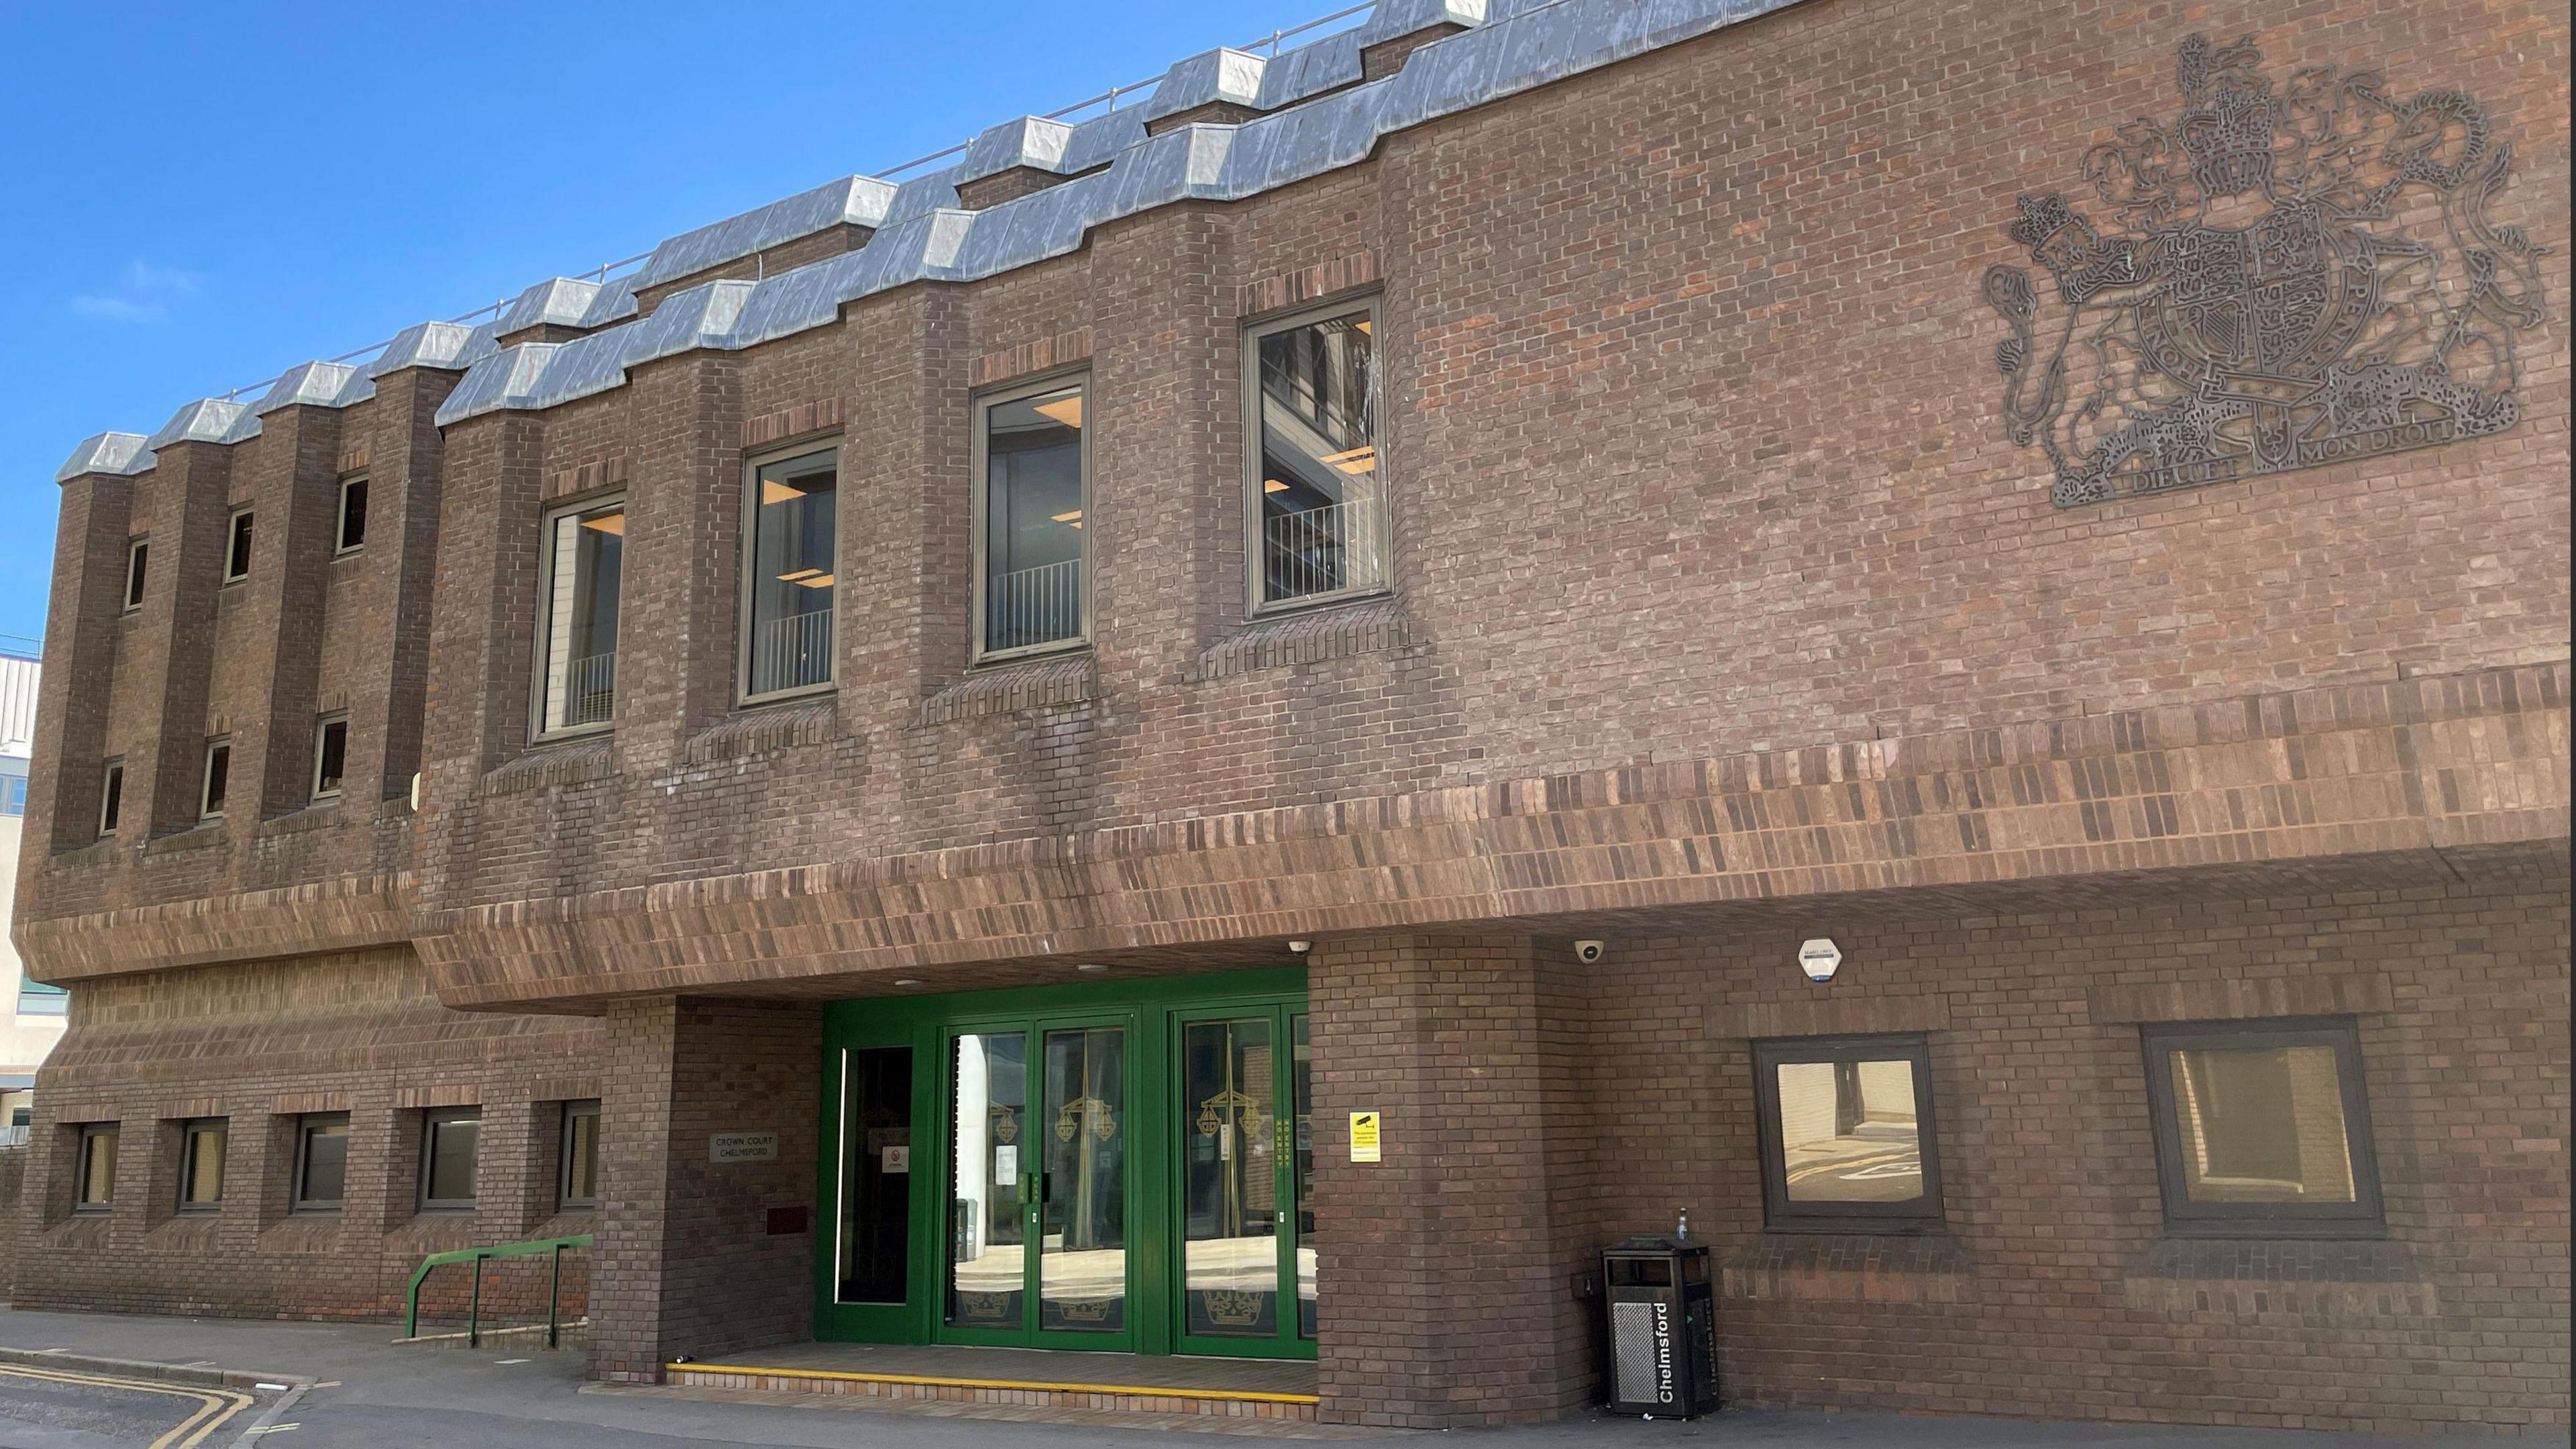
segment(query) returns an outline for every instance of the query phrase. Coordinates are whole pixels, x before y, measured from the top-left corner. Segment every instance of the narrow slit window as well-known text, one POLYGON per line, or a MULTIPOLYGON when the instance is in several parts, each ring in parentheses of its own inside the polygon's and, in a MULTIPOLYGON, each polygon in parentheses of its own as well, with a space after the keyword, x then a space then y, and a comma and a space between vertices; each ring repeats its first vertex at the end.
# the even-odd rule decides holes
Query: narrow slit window
POLYGON ((218 1209, 223 1199, 228 1125, 226 1119, 204 1119, 186 1123, 182 1132, 181 1177, 179 1208, 183 1211, 205 1212, 218 1209))
POLYGON ((336 537, 336 552, 345 553, 359 549, 365 544, 368 522, 369 480, 363 476, 346 480, 340 485, 336 537))
POLYGON ((1080 643, 1087 633, 1087 453, 1085 427, 1086 383, 1055 382, 983 401, 977 438, 981 483, 979 654, 1003 655, 1080 643))
POLYGON ((100 802, 98 834, 103 837, 114 835, 119 828, 125 772, 122 760, 118 758, 106 761, 104 765, 100 802))
POLYGON ((558 1203, 560 1209, 592 1208, 598 1204, 600 1102, 594 1099, 564 1103, 561 1136, 562 1145, 558 1203))
POLYGON ((215 737, 208 741, 205 748, 199 818, 203 820, 218 820, 225 814, 231 747, 229 737, 215 737))
POLYGON ((230 519, 224 579, 229 583, 247 578, 251 568, 254 522, 254 512, 248 509, 234 511, 230 519))
POLYGON ((548 516, 545 535, 544 608, 540 646, 539 735, 549 735, 608 724, 614 714, 623 538, 628 518, 621 499, 556 511, 548 516))
POLYGON ((291 1210, 298 1212, 332 1212, 340 1209, 344 1200, 351 1121, 346 1113, 305 1114, 297 1119, 294 1171, 290 1202, 291 1210))
POLYGON ((1258 445, 1251 453, 1250 506, 1255 609, 1383 588, 1386 523, 1378 424, 1378 386, 1373 347, 1373 302, 1263 325, 1247 334, 1253 356, 1248 383, 1258 445))
POLYGON ((325 715, 317 721, 314 748, 315 762, 311 793, 314 800, 332 799, 340 795, 346 766, 349 724, 345 715, 325 715))
POLYGON ((837 450, 825 450, 756 465, 749 482, 748 571, 745 587, 744 698, 758 698, 829 686, 834 676, 835 604, 837 592, 837 450))
POLYGON ((119 1131, 117 1123, 87 1124, 79 1129, 75 1178, 75 1210, 87 1212, 104 1212, 112 1208, 116 1184, 119 1131))
POLYGON ((127 611, 137 610, 143 604, 149 551, 147 540, 137 539, 130 541, 123 607, 127 611))

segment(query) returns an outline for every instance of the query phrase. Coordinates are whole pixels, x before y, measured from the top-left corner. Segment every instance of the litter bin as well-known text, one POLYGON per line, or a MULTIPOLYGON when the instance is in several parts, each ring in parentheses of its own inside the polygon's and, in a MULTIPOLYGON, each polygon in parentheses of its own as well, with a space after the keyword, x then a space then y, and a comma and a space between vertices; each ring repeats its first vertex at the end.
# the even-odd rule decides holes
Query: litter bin
POLYGON ((1604 1249, 1602 1279, 1608 1317, 1609 1383, 1606 1410, 1618 1414, 1694 1418, 1719 1408, 1714 1344, 1715 1307, 1709 1246, 1677 1236, 1638 1236, 1604 1249))

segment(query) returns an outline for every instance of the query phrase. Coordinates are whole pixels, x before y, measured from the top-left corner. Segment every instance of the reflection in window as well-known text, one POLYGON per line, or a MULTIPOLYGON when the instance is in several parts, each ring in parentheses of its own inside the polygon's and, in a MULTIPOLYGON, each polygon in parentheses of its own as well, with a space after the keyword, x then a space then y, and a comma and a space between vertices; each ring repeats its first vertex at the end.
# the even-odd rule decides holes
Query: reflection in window
POLYGON ((420 1202, 423 1208, 472 1208, 476 1201, 479 1134, 479 1109, 442 1109, 425 1113, 420 1202))
POLYGON ((30 981, 22 980, 17 1003, 18 1014, 22 1016, 67 1016, 69 994, 66 988, 30 981))
POLYGON ((1078 640, 1083 635, 1085 509, 1084 386, 1077 383, 986 404, 983 415, 984 499, 983 652, 990 654, 1078 640))
POLYGON ((823 685, 831 680, 837 571, 837 452, 827 450, 757 466, 751 484, 746 697, 753 697, 823 685))
POLYGON ((2379 1216, 2377 1177, 2366 1130, 2356 1032, 2347 1020, 2307 1020, 2146 1028, 2149 1080, 2168 1220, 2180 1224, 2308 1226, 2328 1231, 2375 1227, 2379 1216))
POLYGON ((24 756, 0 755, 0 816, 23 816, 25 812, 29 778, 30 761, 24 756))
POLYGON ((1937 1224, 1941 1211, 1928 1100, 1928 1057, 1921 1037, 1794 1039, 1756 1043, 1755 1052, 1767 1215, 1771 1226, 1899 1229, 1937 1224))
POLYGON ((1371 308, 1364 306, 1331 317, 1300 321, 1256 333, 1259 452, 1256 555, 1260 561, 1260 604, 1284 602, 1382 586, 1384 528, 1371 308))
POLYGON ((564 1104, 561 1131, 562 1154, 558 1200, 559 1208, 595 1207, 598 1197, 600 1102, 595 1099, 568 1102, 564 1104))
POLYGON ((961 1035, 955 1042, 951 1082, 954 1130, 951 1235, 944 1321, 955 1326, 1017 1329, 1023 1325, 1026 1275, 1024 1200, 1024 1154, 1036 1149, 1026 1118, 1027 1065, 1025 1036, 1019 1033, 961 1035))
POLYGON ((1270 1018, 1193 1022, 1184 1027, 1182 1060, 1185 1332, 1211 1337, 1276 1338, 1281 1268, 1278 1247, 1282 1191, 1278 1145, 1277 1065, 1270 1018))
POLYGON ((217 737, 207 741, 202 777, 200 820, 213 820, 223 816, 227 800, 230 755, 231 747, 228 737, 217 737))
POLYGON ((315 800, 333 798, 341 793, 347 754, 348 722, 345 716, 327 716, 317 722, 315 744, 315 770, 311 794, 315 800))
POLYGON ((1922 1196, 1921 1152, 1911 1062, 1901 1060, 1782 1063, 1776 1067, 1787 1196, 1794 1202, 1907 1202, 1922 1196))
POLYGON ((308 1114, 298 1118, 295 1175, 290 1206, 296 1211, 332 1211, 340 1208, 344 1196, 350 1127, 349 1116, 344 1113, 308 1114))
POLYGON ((223 1119, 208 1119, 188 1123, 183 1130, 182 1145, 180 1206, 182 1210, 211 1210, 219 1206, 223 1198, 227 1122, 223 1119))
POLYGON ((88 1211, 103 1211, 112 1206, 115 1190, 119 1131, 117 1124, 89 1124, 80 1129, 75 1179, 75 1209, 88 1211))
POLYGON ((616 683, 618 620, 622 574, 622 542, 627 520, 621 500, 558 512, 548 519, 539 731, 544 734, 607 722, 612 718, 616 683))

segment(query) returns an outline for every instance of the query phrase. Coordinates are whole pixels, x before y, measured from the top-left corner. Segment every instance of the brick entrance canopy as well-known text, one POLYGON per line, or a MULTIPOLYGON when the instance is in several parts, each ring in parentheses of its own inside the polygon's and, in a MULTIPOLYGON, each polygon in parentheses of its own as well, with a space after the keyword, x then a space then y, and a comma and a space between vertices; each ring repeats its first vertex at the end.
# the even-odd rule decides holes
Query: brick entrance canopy
MULTIPOLYGON (((621 1378, 813 1334, 824 1018, 903 996, 1243 969, 1308 973, 1319 1120, 1320 1418, 1430 1427, 1546 1418, 1593 1389, 1596 1250, 1689 1213, 1719 1254, 1722 1376, 1730 1401, 2387 1430, 2568 1423, 2569 174, 2566 7, 2533 0, 2237 0, 2048 24, 1981 0, 1387 0, 1301 48, 1185 58, 1147 100, 1077 121, 1008 120, 946 170, 841 180, 667 241, 631 274, 540 281, 490 323, 416 326, 367 362, 296 367, 260 399, 191 402, 157 432, 97 435, 67 465, 14 933, 34 977, 72 988, 69 1030, 39 1086, 16 1227, 19 1302, 179 1312, 373 1317, 428 1250, 597 1229, 594 1368, 621 1378), (2104 461, 2116 497, 2052 499, 2051 418, 2114 430, 2130 330, 2099 326, 2042 355, 2054 306, 2146 307, 2122 239, 2241 259, 2261 168, 2323 153, 2283 120, 2370 128, 2351 205, 2480 252, 2382 322, 2512 363, 2512 410, 2413 450, 2238 476, 2104 461), (2333 1036, 2367 1114, 2382 1208, 2323 1236, 2199 1237, 2160 1171, 2145 1044, 2159 1028, 2292 1020, 2333 1036), (1942 1210, 1874 1233, 1766 1218, 1753 1059, 1848 1036, 1904 1035, 1934 1100, 1942 1210), (1078 378, 1082 481, 1073 648, 979 658, 992 479, 986 401, 1078 378), (762 576, 831 599, 791 689, 754 691, 744 650, 765 461, 832 453, 831 563, 762 576), (621 528, 615 652, 577 727, 540 730, 551 516, 621 528), (1284 560, 1266 532, 1274 454, 1365 485, 1385 525, 1284 560), (1350 447, 1300 452, 1262 344, 1307 325, 1332 338, 1350 447), (348 1113, 346 1199, 300 1212, 288 1199, 298 1121, 348 1113), (474 1204, 428 1201, 419 1178, 431 1113, 480 1112, 474 1204), (179 1211, 187 1124, 224 1119, 232 1145, 222 1201, 179 1211), (600 1102, 597 1205, 562 1175, 566 1104, 600 1102), (114 1200, 82 1202, 75 1168, 114 1129, 114 1200), (1844 955, 1828 986, 1796 973, 1797 944, 1827 935, 1844 955), (1383 1113, 1384 1161, 1350 1162, 1343 1122, 1383 1113), (776 1133, 777 1156, 713 1162, 715 1135, 776 1133), (1283 561, 1353 586, 1273 599, 1283 561), (211 743, 232 762, 224 809, 203 808, 211 743), (316 766, 326 723, 346 726, 337 791, 316 766), (247 575, 227 576, 242 512, 256 520, 247 575)), ((2177 422, 2223 440, 2261 415, 2277 458, 2286 377, 2227 370, 2177 422)), ((2378 403, 2410 411, 2462 393, 2390 382, 2378 403)))

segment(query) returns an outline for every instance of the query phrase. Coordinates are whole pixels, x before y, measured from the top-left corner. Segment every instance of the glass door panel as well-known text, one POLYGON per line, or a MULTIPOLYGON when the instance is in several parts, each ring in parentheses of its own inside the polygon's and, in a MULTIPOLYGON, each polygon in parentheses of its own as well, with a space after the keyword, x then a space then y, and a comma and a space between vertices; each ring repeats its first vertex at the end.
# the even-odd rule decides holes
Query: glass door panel
POLYGON ((1268 1339, 1279 1333, 1279 1176, 1274 1021, 1267 1016, 1187 1023, 1182 1030, 1181 1172, 1184 1204, 1184 1333, 1200 1337, 1268 1339))
POLYGON ((906 1300, 909 1242, 913 1048, 897 1046, 845 1051, 842 1166, 836 1300, 843 1303, 900 1304, 906 1300))
POLYGON ((1315 1163, 1311 1089, 1312 1059, 1308 1014, 1301 1011, 1290 1015, 1292 1040, 1291 1087, 1293 1118, 1292 1148, 1294 1155, 1291 1208, 1295 1225, 1294 1266, 1298 1296, 1298 1337, 1311 1343, 1317 1335, 1317 1283, 1313 1192, 1315 1163))
POLYGON ((1022 1154, 1028 1149, 1026 1035, 1018 1032, 964 1034, 955 1038, 950 1081, 953 1133, 950 1249, 944 1321, 951 1326, 1016 1331, 1025 1329, 1026 1213, 1029 1185, 1022 1154))
POLYGON ((1042 1136, 1044 1176, 1040 1189, 1039 1328, 1043 1331, 1114 1334, 1127 1328, 1126 1099, 1126 1032, 1117 1026, 1045 1030, 1043 1097, 1048 1122, 1042 1136))

